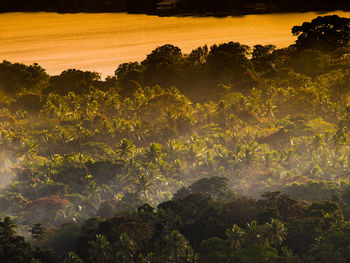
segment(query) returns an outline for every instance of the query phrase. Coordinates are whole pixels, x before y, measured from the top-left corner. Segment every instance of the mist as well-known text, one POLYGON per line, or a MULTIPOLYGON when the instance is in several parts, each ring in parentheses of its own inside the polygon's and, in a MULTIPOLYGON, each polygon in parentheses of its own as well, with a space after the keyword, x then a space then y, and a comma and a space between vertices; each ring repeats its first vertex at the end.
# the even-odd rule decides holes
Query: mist
POLYGON ((112 259, 119 262, 209 262, 212 257, 223 258, 224 263, 238 258, 242 261, 253 250, 265 255, 265 263, 277 258, 289 261, 308 258, 315 262, 315 248, 332 247, 339 236, 348 236, 347 224, 350 219, 350 136, 350 108, 348 104, 350 84, 349 19, 336 16, 324 16, 292 29, 297 41, 285 49, 267 45, 249 46, 235 41, 201 46, 185 54, 179 47, 169 44, 159 46, 149 53, 143 61, 120 64, 113 75, 104 79, 96 72, 68 69, 57 75, 50 75, 38 64, 28 65, 6 61, 0 62, 0 220, 0 233, 8 243, 22 241, 16 245, 28 259, 37 259, 43 262, 108 262, 112 259), (272 237, 272 229, 279 229, 279 238, 272 237), (208 252, 208 248, 219 247, 216 251, 208 252), (314 27, 316 31, 311 34, 307 31, 314 27))

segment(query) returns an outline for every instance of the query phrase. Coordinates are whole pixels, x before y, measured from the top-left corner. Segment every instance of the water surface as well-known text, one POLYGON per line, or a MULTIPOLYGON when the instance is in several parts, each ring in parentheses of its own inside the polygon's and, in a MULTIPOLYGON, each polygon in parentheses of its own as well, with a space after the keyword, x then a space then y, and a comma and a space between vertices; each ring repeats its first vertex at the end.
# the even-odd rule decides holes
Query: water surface
MULTIPOLYGON (((291 28, 305 21, 310 21, 319 15, 313 12, 303 13, 252 15, 237 17, 216 18, 212 17, 163 17, 117 13, 108 13, 88 14, 84 13, 72 14, 40 13, 10 13, 0 14, 0 60, 30 64, 37 62, 46 69, 49 74, 58 74, 65 69, 74 68, 101 72, 103 76, 112 75, 120 63, 143 60, 149 52, 158 46, 168 43, 179 46, 185 54, 200 45, 237 41, 247 45, 264 44, 273 44, 280 48, 292 44, 295 40, 291 33, 291 28)), ((346 17, 350 17, 350 12, 333 12, 328 14, 335 14, 346 17)))

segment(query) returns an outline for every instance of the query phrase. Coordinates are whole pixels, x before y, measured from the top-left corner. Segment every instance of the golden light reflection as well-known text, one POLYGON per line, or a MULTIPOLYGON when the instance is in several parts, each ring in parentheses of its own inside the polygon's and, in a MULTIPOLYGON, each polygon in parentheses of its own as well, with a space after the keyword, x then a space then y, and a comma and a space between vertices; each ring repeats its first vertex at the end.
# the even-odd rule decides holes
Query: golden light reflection
MULTIPOLYGON (((30 64, 37 62, 51 74, 59 74, 63 69, 74 68, 101 72, 103 76, 112 75, 120 63, 144 59, 147 54, 156 47, 168 43, 179 46, 186 53, 199 46, 206 44, 210 45, 230 41, 237 41, 247 45, 264 44, 274 44, 278 47, 283 47, 291 44, 295 40, 290 31, 292 26, 300 24, 305 21, 310 21, 319 14, 310 12, 304 13, 253 15, 249 15, 242 17, 228 17, 224 18, 204 17, 162 17, 143 15, 134 15, 122 13, 86 14, 26 13, 14 13, 0 14, 0 60, 30 64)), ((350 17, 350 12, 333 12, 328 14, 336 14, 343 17, 350 17)))

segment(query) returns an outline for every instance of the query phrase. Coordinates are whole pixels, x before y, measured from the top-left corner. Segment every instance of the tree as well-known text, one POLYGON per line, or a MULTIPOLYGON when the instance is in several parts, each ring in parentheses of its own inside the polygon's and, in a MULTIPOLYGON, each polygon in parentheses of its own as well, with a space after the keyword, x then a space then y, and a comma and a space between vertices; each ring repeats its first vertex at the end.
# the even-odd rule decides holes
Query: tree
POLYGON ((41 225, 43 224, 38 223, 36 224, 34 224, 32 228, 30 230, 32 238, 37 241, 41 241, 44 237, 45 232, 46 228, 41 225))
POLYGON ((147 161, 153 163, 158 163, 161 155, 161 151, 162 149, 160 144, 156 143, 151 143, 148 149, 145 150, 145 154, 144 154, 147 161))
MULTIPOLYGON (((32 224, 34 220, 34 222, 46 222, 52 220, 56 218, 58 212, 62 212, 70 203, 67 199, 63 199, 57 196, 45 196, 47 197, 40 198, 30 202, 27 204, 24 210, 24 216, 27 224, 32 224)), ((63 215, 66 217, 66 214, 63 215)), ((67 220, 67 218, 64 219, 67 220)))
POLYGON ((120 159, 125 160, 126 160, 132 156, 134 150, 134 146, 130 141, 125 138, 124 137, 118 145, 117 144, 117 149, 116 153, 117 153, 120 159))
POLYGON ((229 188, 228 183, 229 183, 228 179, 224 177, 214 176, 213 177, 200 179, 192 184, 186 189, 182 188, 174 195, 177 198, 186 196, 187 194, 194 193, 201 193, 208 194, 215 200, 233 200, 235 196, 235 194, 229 188))
POLYGON ((72 251, 75 247, 77 239, 81 232, 81 225, 74 223, 65 223, 55 230, 54 233, 48 231, 50 234, 47 235, 47 237, 43 243, 44 247, 49 247, 51 248, 56 262, 62 262, 65 260, 69 261, 66 263, 82 263, 78 261, 76 262, 72 259, 76 259, 77 255, 75 251, 73 253, 72 251))
POLYGON ((234 81, 236 83, 247 79, 247 68, 249 61, 247 57, 249 54, 249 47, 241 44, 237 42, 231 42, 223 44, 217 45, 213 45, 210 49, 207 59, 207 64, 210 71, 217 80, 217 83, 221 81, 227 83, 234 81))
POLYGON ((170 44, 166 44, 166 45, 161 46, 152 51, 142 63, 142 65, 147 66, 155 65, 160 64, 165 64, 165 63, 169 64, 173 64, 178 62, 182 58, 182 54, 181 49, 177 47, 170 44))
POLYGON ((209 50, 207 45, 202 46, 204 47, 198 47, 198 48, 191 51, 191 52, 186 59, 190 64, 193 67, 198 67, 203 65, 206 61, 207 57, 209 53, 209 50))
POLYGON ((88 92, 88 89, 100 80, 100 75, 95 72, 84 71, 73 69, 68 70, 64 71, 58 76, 53 76, 50 78, 48 87, 42 92, 46 94, 53 93, 62 95, 66 95, 70 92, 73 92, 77 94, 83 94, 88 92))
POLYGON ((248 247, 241 249, 235 253, 233 255, 233 261, 231 262, 258 263, 264 263, 279 262, 278 259, 279 257, 277 252, 276 249, 270 247, 265 245, 261 246, 255 243, 248 247))
POLYGON ((277 219, 273 219, 272 218, 271 223, 267 223, 265 224, 265 228, 264 230, 267 237, 270 243, 270 245, 276 248, 280 246, 282 243, 286 235, 287 234, 286 229, 283 223, 277 219))
POLYGON ((25 139, 25 140, 21 142, 21 147, 18 152, 17 155, 19 157, 23 157, 26 162, 27 160, 27 162, 31 159, 35 158, 37 154, 38 150, 38 146, 34 141, 27 139, 25 139))
POLYGON ((97 234, 96 236, 96 240, 94 241, 90 241, 89 243, 90 247, 89 250, 90 258, 92 262, 101 263, 109 262, 110 258, 111 249, 111 245, 108 241, 105 236, 101 234, 97 234))
POLYGON ((273 61, 276 56, 274 52, 276 47, 273 45, 255 45, 253 50, 252 55, 251 61, 253 62, 255 70, 258 72, 265 72, 271 70, 273 67, 273 61))
POLYGON ((115 247, 117 251, 117 257, 119 260, 119 262, 125 262, 134 261, 135 258, 138 258, 138 253, 139 247, 137 243, 125 232, 120 234, 119 239, 114 244, 115 247))
POLYGON ((67 254, 67 255, 64 261, 64 263, 83 263, 83 261, 75 252, 71 251, 67 254))
POLYGON ((138 62, 132 62, 130 63, 124 63, 118 66, 117 70, 115 71, 115 75, 117 78, 118 88, 119 92, 122 97, 131 97, 138 88, 140 88, 141 76, 142 76, 141 71, 142 67, 141 66, 138 62))
POLYGON ((232 228, 226 230, 226 234, 230 245, 233 250, 235 250, 241 248, 243 242, 243 238, 245 234, 244 230, 239 227, 238 225, 234 224, 232 228))
POLYGON ((38 113, 41 109, 43 105, 43 99, 42 95, 27 93, 29 94, 25 94, 17 96, 15 100, 10 104, 10 108, 14 110, 25 110, 29 112, 30 113, 38 114, 38 113))
POLYGON ((318 49, 327 51, 332 50, 339 47, 345 47, 349 45, 350 39, 350 18, 342 18, 336 15, 331 15, 329 16, 320 16, 314 19, 310 22, 305 22, 300 26, 293 26, 292 31, 293 35, 299 37, 296 41, 296 46, 300 49, 318 49))
POLYGON ((219 263, 230 262, 230 256, 231 252, 229 247, 226 242, 222 239, 216 237, 212 237, 202 242, 199 249, 199 261, 197 262, 206 263, 210 263, 214 262, 219 263))
POLYGON ((247 247, 255 244, 260 245, 262 245, 266 243, 265 240, 262 235, 261 226, 259 226, 256 220, 254 220, 249 223, 246 224, 246 227, 243 238, 244 242, 244 246, 247 247))
POLYGON ((25 242, 24 238, 22 236, 16 235, 16 230, 15 232, 16 225, 10 217, 5 217, 0 223, 0 262, 12 263, 25 262, 33 262, 30 260, 34 260, 33 251, 29 243, 25 242))
POLYGON ((293 68, 294 68, 295 72, 314 78, 326 72, 327 72, 327 66, 329 66, 331 60, 329 55, 327 55, 322 52, 318 50, 314 50, 306 49, 297 54, 296 56, 291 59, 291 63, 293 68))
POLYGON ((173 230, 170 234, 165 236, 164 239, 164 246, 161 252, 161 257, 165 260, 162 262, 173 262, 186 263, 195 262, 195 256, 194 252, 189 243, 183 235, 176 230, 173 230))
POLYGON ((181 49, 177 47, 170 44, 167 44, 162 46, 158 47, 149 54, 146 59, 141 64, 144 68, 144 78, 147 85, 154 85, 158 84, 164 87, 169 87, 175 84, 174 82, 176 79, 176 74, 178 70, 178 67, 182 61, 182 54, 181 49))
POLYGON ((10 217, 5 217, 3 221, 1 222, 0 220, 1 239, 6 239, 12 236, 16 233, 15 231, 16 225, 10 217))
POLYGON ((46 73, 44 69, 37 64, 27 66, 23 64, 15 63, 13 64, 7 61, 3 61, 0 65, 0 90, 9 95, 15 95, 23 91, 40 91, 46 87, 49 77, 46 73))

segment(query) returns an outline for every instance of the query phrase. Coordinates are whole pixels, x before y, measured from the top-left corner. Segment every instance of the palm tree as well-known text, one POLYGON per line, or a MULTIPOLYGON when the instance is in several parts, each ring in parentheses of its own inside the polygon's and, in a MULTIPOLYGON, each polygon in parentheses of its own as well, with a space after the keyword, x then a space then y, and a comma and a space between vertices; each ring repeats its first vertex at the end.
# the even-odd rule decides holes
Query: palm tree
POLYGON ((86 135, 86 129, 81 125, 79 124, 75 126, 75 136, 78 143, 80 145, 84 139, 86 135))
POLYGON ((275 161, 273 157, 273 154, 270 152, 268 152, 266 153, 262 156, 264 168, 267 169, 269 169, 271 166, 272 168, 272 166, 275 161))
POLYGON ((269 119, 275 119, 275 116, 273 112, 277 107, 273 102, 271 98, 265 101, 265 113, 264 111, 263 115, 267 115, 269 119))
POLYGON ((194 252, 192 248, 189 243, 183 235, 176 230, 173 230, 170 234, 165 236, 164 239, 164 247, 162 251, 162 255, 166 255, 165 256, 168 261, 165 262, 179 262, 186 263, 195 262, 195 257, 194 252))
POLYGON ((95 241, 91 241, 89 242, 90 248, 89 247, 90 260, 93 262, 97 263, 101 263, 110 262, 110 259, 111 245, 104 235, 100 234, 96 234, 96 239, 95 241))
POLYGON ((68 253, 64 261, 64 263, 83 263, 83 260, 74 252, 72 251, 68 253))
POLYGON ((128 140, 125 138, 123 138, 119 144, 117 146, 117 154, 118 154, 120 159, 124 160, 129 158, 131 157, 133 153, 133 149, 134 147, 132 143, 128 140))
POLYGON ((88 182, 87 181, 88 188, 88 192, 87 199, 89 202, 89 206, 90 210, 92 213, 96 213, 100 204, 101 200, 101 194, 100 192, 101 190, 97 183, 93 180, 92 180, 88 182))
POLYGON ((15 229, 17 227, 13 220, 9 217, 7 215, 2 223, 0 220, 0 240, 7 239, 10 237, 14 236, 16 232, 15 229))
POLYGON ((148 161, 154 163, 158 163, 161 153, 161 145, 157 143, 152 143, 149 147, 145 152, 145 156, 148 161))
POLYGON ((242 245, 243 237, 245 233, 243 229, 241 229, 238 225, 234 224, 232 228, 226 230, 226 235, 228 238, 228 240, 232 249, 234 250, 239 249, 242 245))
POLYGON ((247 246, 254 244, 261 244, 265 241, 260 233, 258 225, 256 220, 254 220, 249 223, 247 223, 247 226, 244 237, 244 240, 247 246))
POLYGON ((134 260, 137 256, 138 252, 137 254, 139 248, 137 243, 126 233, 125 232, 121 234, 119 238, 119 243, 117 240, 118 246, 119 244, 118 250, 117 255, 123 259, 122 262, 126 261, 127 260, 134 261, 134 260))
POLYGON ((144 168, 137 170, 139 171, 134 171, 135 180, 134 184, 137 190, 137 192, 142 192, 146 199, 147 201, 149 197, 149 193, 151 190, 151 188, 154 184, 154 180, 159 176, 158 171, 154 170, 149 167, 144 167, 144 168))
POLYGON ((38 223, 36 224, 34 224, 32 228, 30 230, 31 234, 33 239, 37 241, 41 241, 43 238, 45 233, 45 229, 47 229, 41 225, 43 224, 38 223))
POLYGON ((272 218, 271 223, 266 223, 265 226, 266 235, 269 241, 272 246, 277 248, 278 247, 281 245, 286 235, 286 229, 283 223, 277 219, 273 219, 272 218))
POLYGON ((26 140, 22 141, 21 146, 22 146, 17 154, 18 157, 24 157, 25 160, 28 161, 31 159, 36 157, 38 150, 38 145, 36 145, 34 141, 28 139, 24 139, 26 140))
POLYGON ((241 153, 241 161, 244 167, 245 166, 250 167, 252 165, 256 158, 256 154, 255 147, 251 147, 247 145, 243 150, 241 153))

